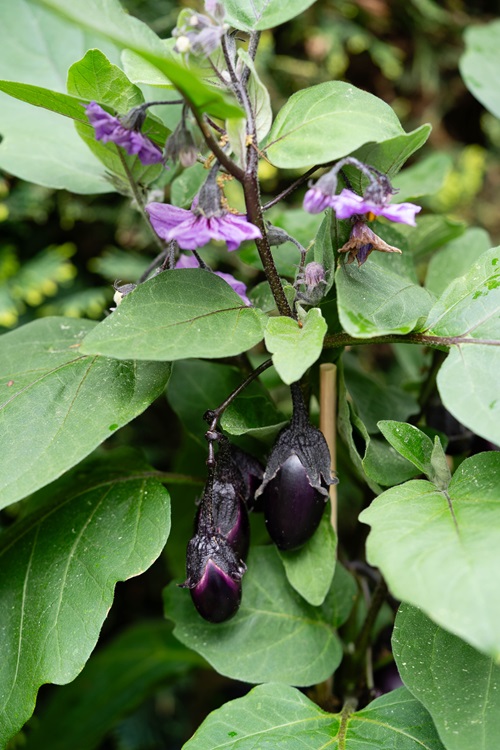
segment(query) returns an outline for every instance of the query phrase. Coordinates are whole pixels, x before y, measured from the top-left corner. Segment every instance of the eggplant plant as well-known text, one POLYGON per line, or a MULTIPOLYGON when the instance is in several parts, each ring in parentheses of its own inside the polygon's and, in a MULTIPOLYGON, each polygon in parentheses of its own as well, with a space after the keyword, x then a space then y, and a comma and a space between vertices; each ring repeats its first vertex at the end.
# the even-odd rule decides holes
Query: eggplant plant
MULTIPOLYGON (((435 158, 419 154, 432 129, 425 121, 407 133, 389 104, 360 87, 332 78, 298 90, 277 107, 269 44, 275 29, 310 12, 314 0, 205 0, 204 7, 181 8, 171 36, 163 38, 114 0, 11 0, 0 4, 0 166, 6 174, 52 189, 90 196, 118 194, 149 233, 140 270, 114 282, 114 304, 98 321, 68 316, 39 316, 0 336, 0 634, 0 747, 11 750, 181 747, 187 750, 323 749, 494 750, 500 742, 500 602, 496 572, 500 564, 500 248, 475 240, 477 230, 433 210, 428 198, 435 188, 435 158), (177 743, 134 738, 134 720, 147 699, 194 682, 201 673, 211 711, 177 743), (110 641, 107 630, 117 583, 144 574, 158 558, 162 561, 164 619, 137 622, 110 641), (165 466, 160 431, 143 447, 129 436, 168 399, 169 433, 175 448, 165 466), (215 672, 231 698, 213 705, 215 672), (475 440, 453 446, 449 424, 475 440)), ((465 83, 493 116, 500 116, 496 74, 500 65, 500 26, 495 22, 468 30, 461 68, 465 83)))

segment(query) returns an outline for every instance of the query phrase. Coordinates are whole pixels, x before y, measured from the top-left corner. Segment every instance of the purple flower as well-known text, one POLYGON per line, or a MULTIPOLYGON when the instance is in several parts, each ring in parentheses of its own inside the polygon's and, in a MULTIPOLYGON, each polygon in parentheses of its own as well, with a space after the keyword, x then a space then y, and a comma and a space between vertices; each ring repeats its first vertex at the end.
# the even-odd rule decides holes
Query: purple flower
MULTIPOLYGON (((249 299, 246 295, 246 285, 230 274, 217 271, 214 273, 221 278, 232 287, 235 292, 240 296, 245 305, 251 306, 251 303, 249 299)), ((199 266, 198 262, 194 256, 189 256, 182 254, 179 258, 175 266, 176 269, 183 268, 198 268, 199 266)))
POLYGON ((216 215, 210 215, 210 212, 203 213, 199 207, 189 210, 170 205, 152 202, 146 206, 153 228, 160 237, 168 242, 175 239, 182 249, 193 250, 203 246, 211 240, 221 240, 226 242, 229 251, 236 250, 243 241, 262 237, 260 230, 246 219, 244 215, 230 213, 221 208, 216 215))
POLYGON ((119 118, 111 115, 95 102, 90 102, 85 108, 88 119, 95 131, 95 137, 104 143, 112 142, 123 148, 130 155, 136 155, 144 165, 150 165, 162 162, 162 152, 156 145, 139 131, 124 126, 119 118))
POLYGON ((363 264, 373 250, 389 253, 396 253, 401 254, 402 251, 398 248, 387 244, 367 226, 365 222, 360 220, 355 222, 352 228, 350 237, 348 241, 343 247, 339 248, 339 253, 348 253, 347 263, 351 263, 356 259, 359 267, 363 264))
POLYGON ((372 190, 372 195, 360 196, 348 189, 343 189, 339 195, 335 194, 337 179, 335 174, 328 173, 319 179, 317 183, 307 191, 304 200, 304 209, 311 213, 319 213, 328 207, 334 208, 338 219, 346 219, 356 215, 368 214, 369 220, 378 216, 382 216, 394 222, 403 223, 415 226, 415 215, 421 211, 421 207, 408 202, 390 205, 391 192, 372 190))

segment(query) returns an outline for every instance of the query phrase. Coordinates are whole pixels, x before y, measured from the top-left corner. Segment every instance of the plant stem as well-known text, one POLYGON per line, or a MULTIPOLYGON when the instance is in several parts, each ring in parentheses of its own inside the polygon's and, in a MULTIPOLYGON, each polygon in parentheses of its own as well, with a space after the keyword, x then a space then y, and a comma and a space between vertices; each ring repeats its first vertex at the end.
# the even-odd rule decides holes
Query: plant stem
POLYGON ((300 177, 296 180, 289 186, 262 207, 262 210, 265 212, 280 201, 289 195, 295 190, 308 180, 309 177, 316 171, 323 166, 328 166, 328 164, 323 165, 317 165, 313 167, 308 170, 300 177))
POLYGON ((120 147, 116 145, 116 149, 129 183, 130 187, 138 208, 142 214, 153 236, 156 245, 160 248, 161 254, 169 250, 166 245, 156 233, 153 228, 148 214, 145 208, 145 203, 143 195, 132 173, 120 147))
POLYGON ((444 336, 444 337, 428 335, 423 333, 395 334, 391 334, 369 338, 359 338, 353 337, 345 332, 325 336, 323 348, 335 348, 371 344, 394 343, 409 343, 427 346, 438 349, 443 349, 454 345, 469 344, 499 346, 498 340, 466 338, 462 336, 444 336))
POLYGON ((244 381, 215 409, 206 411, 203 417, 210 427, 210 431, 215 431, 219 420, 225 410, 231 403, 249 384, 263 373, 267 369, 271 366, 272 360, 268 359, 252 371, 244 381))

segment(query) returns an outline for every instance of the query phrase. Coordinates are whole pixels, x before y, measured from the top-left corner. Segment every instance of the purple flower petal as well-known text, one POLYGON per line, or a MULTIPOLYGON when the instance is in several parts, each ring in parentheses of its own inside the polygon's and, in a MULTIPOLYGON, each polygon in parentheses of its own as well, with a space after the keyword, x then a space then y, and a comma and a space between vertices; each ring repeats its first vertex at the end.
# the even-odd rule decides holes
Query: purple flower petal
POLYGON ((358 195, 347 189, 343 189, 339 195, 331 197, 331 204, 334 209, 338 219, 347 219, 354 215, 359 215, 371 213, 377 216, 382 216, 392 221, 400 223, 404 223, 415 226, 415 216, 422 208, 412 203, 390 204, 382 205, 358 195))
POLYGON ((243 241, 261 237, 260 230, 248 221, 244 215, 228 213, 222 216, 208 217, 194 214, 190 211, 166 204, 151 203, 146 206, 153 227, 158 235, 167 241, 176 240, 182 249, 193 250, 206 244, 211 240, 221 240, 226 242, 229 250, 236 250, 243 241))
POLYGON ((112 142, 123 148, 130 155, 137 155, 143 165, 151 165, 162 161, 162 152, 153 142, 141 133, 124 127, 118 118, 109 114, 99 105, 95 102, 91 102, 85 109, 90 124, 94 127, 96 139, 104 143, 112 142))
POLYGON ((332 197, 324 193, 315 187, 311 187, 306 193, 304 199, 303 206, 305 210, 313 214, 320 213, 327 208, 332 206, 332 197))

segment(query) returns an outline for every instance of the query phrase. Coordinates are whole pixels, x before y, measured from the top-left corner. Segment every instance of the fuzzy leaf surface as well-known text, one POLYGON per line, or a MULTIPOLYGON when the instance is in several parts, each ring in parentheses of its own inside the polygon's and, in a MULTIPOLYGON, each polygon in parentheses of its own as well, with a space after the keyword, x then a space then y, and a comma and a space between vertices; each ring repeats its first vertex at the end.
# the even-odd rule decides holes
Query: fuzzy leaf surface
POLYGON ((498 627, 500 608, 495 577, 490 573, 500 565, 500 550, 498 530, 500 526, 500 455, 496 452, 478 454, 465 460, 456 471, 446 492, 440 491, 430 482, 416 480, 388 490, 373 501, 370 507, 362 512, 359 520, 372 526, 367 543, 367 556, 371 564, 380 568, 394 596, 418 607, 437 623, 500 663, 500 637, 498 627))
POLYGON ((311 607, 287 584, 283 567, 275 549, 270 547, 257 547, 250 552, 248 570, 243 579, 243 597, 239 612, 230 620, 216 625, 206 622, 196 611, 188 592, 171 583, 165 591, 165 615, 175 622, 174 634, 180 641, 200 654, 221 674, 243 681, 254 683, 273 681, 300 686, 310 685, 324 679, 336 669, 341 660, 341 647, 335 630, 348 616, 354 600, 343 589, 338 600, 334 585, 320 608, 311 607))
POLYGON ((101 627, 111 605, 116 582, 138 575, 149 567, 164 547, 170 528, 170 502, 168 493, 158 481, 143 475, 151 469, 129 451, 120 455, 89 460, 31 498, 29 507, 34 508, 0 536, 0 554, 3 575, 0 584, 0 631, 2 635, 2 659, 0 665, 0 742, 1 746, 20 729, 33 711, 38 687, 47 682, 62 684, 72 681, 82 669, 97 641, 101 627))
POLYGON ((94 322, 69 318, 42 318, 0 337, 0 491, 0 507, 4 507, 49 483, 80 461, 118 429, 138 415, 161 394, 168 381, 171 365, 158 363, 108 360, 98 356, 81 355, 80 348, 83 337, 96 326, 94 322))
POLYGON ((266 318, 260 311, 246 306, 228 284, 219 277, 202 269, 180 269, 164 272, 138 287, 125 297, 117 309, 86 338, 82 350, 87 353, 101 353, 105 356, 121 359, 175 360, 196 357, 216 358, 235 355, 247 350, 259 342, 263 337, 262 322, 266 318))
POLYGON ((402 603, 396 618, 392 639, 393 651, 399 672, 405 684, 430 713, 443 743, 448 750, 490 750, 495 747, 500 735, 500 667, 459 638, 438 626, 416 608, 402 603))
POLYGON ((444 750, 428 713, 406 688, 400 688, 375 700, 361 711, 344 715, 326 713, 300 692, 292 688, 277 684, 258 686, 243 698, 232 701, 210 714, 192 738, 184 746, 184 750, 272 750, 319 750, 324 747, 333 750, 387 750, 392 747, 401 750, 444 750))

